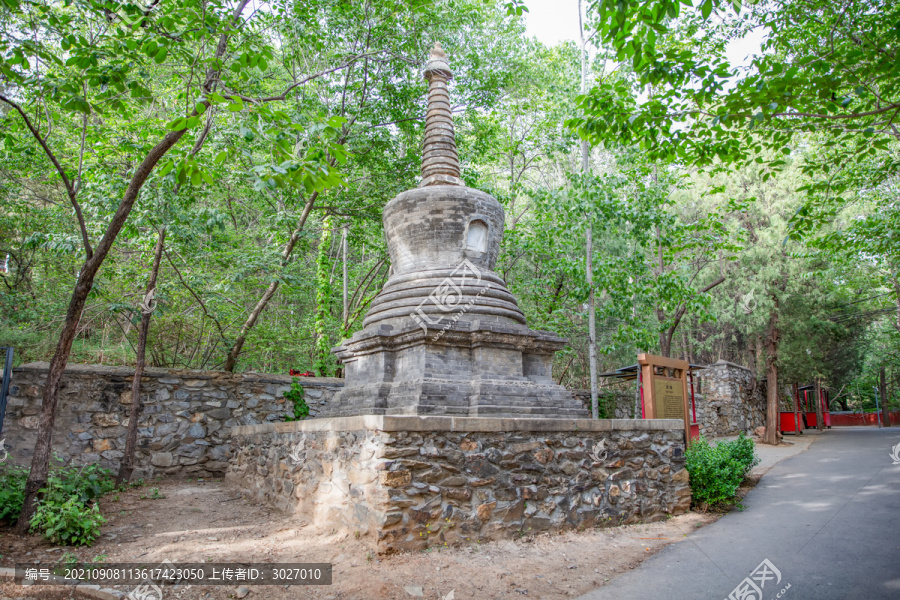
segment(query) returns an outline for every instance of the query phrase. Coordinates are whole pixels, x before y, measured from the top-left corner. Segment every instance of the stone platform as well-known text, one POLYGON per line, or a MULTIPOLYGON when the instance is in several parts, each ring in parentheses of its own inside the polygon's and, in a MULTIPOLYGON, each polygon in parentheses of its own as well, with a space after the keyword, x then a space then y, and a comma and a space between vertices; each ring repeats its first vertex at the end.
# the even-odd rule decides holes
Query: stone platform
POLYGON ((690 492, 683 454, 684 443, 683 422, 674 420, 503 419, 497 418, 368 415, 236 427, 231 431, 235 454, 225 478, 257 501, 297 515, 324 528, 360 537, 380 554, 557 531, 657 520, 689 510, 690 492))
POLYGON ((532 330, 520 324, 461 319, 446 328, 431 325, 406 327, 384 324, 363 329, 335 351, 346 368, 346 387, 323 407, 320 416, 339 417, 358 415, 431 415, 516 418, 526 416, 532 417, 581 418, 589 416, 581 402, 551 378, 552 354, 566 343, 552 332, 532 330))

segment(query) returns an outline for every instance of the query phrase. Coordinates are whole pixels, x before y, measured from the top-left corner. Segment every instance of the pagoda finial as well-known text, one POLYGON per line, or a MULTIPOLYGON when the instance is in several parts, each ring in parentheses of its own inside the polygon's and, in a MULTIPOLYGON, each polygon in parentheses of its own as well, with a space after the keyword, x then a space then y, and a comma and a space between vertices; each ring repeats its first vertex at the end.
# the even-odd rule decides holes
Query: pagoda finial
POLYGON ((429 82, 425 134, 423 145, 422 176, 420 187, 435 185, 465 185, 460 176, 460 168, 456 146, 448 88, 448 82, 453 76, 446 53, 437 41, 425 65, 424 76, 429 82))

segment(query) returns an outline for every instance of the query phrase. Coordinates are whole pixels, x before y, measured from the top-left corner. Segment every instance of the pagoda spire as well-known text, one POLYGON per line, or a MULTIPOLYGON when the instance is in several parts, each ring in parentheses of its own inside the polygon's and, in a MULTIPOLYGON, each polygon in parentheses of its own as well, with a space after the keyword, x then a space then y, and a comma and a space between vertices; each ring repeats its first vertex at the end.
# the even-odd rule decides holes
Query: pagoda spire
POLYGON ((448 88, 448 83, 453 75, 448 62, 446 53, 437 41, 424 68, 424 77, 429 81, 425 133, 422 158, 422 178, 419 187, 438 185, 465 185, 460 176, 460 168, 455 139, 448 88))

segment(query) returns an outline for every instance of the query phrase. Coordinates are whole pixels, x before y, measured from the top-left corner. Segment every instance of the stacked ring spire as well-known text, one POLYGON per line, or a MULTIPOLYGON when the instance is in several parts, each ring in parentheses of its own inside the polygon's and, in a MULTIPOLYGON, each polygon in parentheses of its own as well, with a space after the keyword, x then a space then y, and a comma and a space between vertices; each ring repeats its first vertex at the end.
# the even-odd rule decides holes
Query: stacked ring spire
POLYGON ((423 145, 422 176, 420 187, 435 185, 465 185, 460 177, 460 166, 456 147, 448 84, 453 75, 448 62, 446 53, 437 41, 424 68, 424 76, 429 81, 425 134, 423 145))

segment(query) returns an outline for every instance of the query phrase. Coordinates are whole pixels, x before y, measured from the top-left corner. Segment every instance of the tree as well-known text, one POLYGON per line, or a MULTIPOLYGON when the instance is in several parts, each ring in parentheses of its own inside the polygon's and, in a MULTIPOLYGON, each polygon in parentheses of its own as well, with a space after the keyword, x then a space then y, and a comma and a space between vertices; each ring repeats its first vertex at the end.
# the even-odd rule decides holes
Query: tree
MULTIPOLYGON (((596 306, 595 291, 593 281, 593 227, 592 220, 589 215, 585 231, 586 247, 585 273, 588 290, 588 321, 589 333, 588 342, 590 381, 591 405, 592 418, 599 418, 597 379, 596 306)), ((586 36, 582 5, 582 0, 578 0, 581 70, 581 94, 587 93, 588 68, 588 40, 586 36)), ((590 147, 587 140, 581 140, 581 173, 585 176, 589 175, 590 171, 589 161, 590 147)))
MULTIPOLYGON (((18 529, 26 531, 38 496, 47 479, 59 386, 86 301, 96 277, 144 186, 156 167, 191 129, 196 147, 210 132, 216 105, 227 105, 229 113, 242 111, 247 100, 262 118, 279 125, 289 120, 265 107, 285 96, 249 97, 235 92, 251 77, 241 77, 244 67, 264 70, 272 52, 266 45, 237 54, 229 51, 231 39, 238 30, 247 38, 259 38, 250 21, 241 18, 248 0, 239 0, 234 7, 207 5, 200 0, 185 0, 167 5, 164 13, 148 14, 144 6, 126 2, 113 11, 103 3, 90 1, 78 3, 73 11, 42 0, 21 3, 3 0, 8 11, 0 56, 0 70, 8 81, 0 101, 12 109, 5 116, 5 145, 18 149, 38 147, 61 184, 77 219, 84 256, 45 384, 37 440, 18 529), (80 199, 83 189, 89 127, 93 139, 102 139, 104 130, 140 118, 144 121, 143 142, 130 158, 135 161, 124 175, 124 190, 107 223, 101 226, 102 238, 93 246, 80 199), (185 66, 183 103, 167 106, 165 102, 147 112, 139 103, 155 97, 154 91, 143 84, 145 70, 170 58, 185 66), (64 167, 50 137, 54 119, 68 119, 73 112, 81 122, 77 167, 64 167), (32 118, 25 109, 27 102, 52 107, 32 118), (195 64, 207 65, 203 74, 195 73, 195 64), (228 100, 219 91, 233 92, 228 100), (175 116, 168 123, 160 116, 175 116)), ((278 146, 282 156, 283 181, 315 190, 340 181, 334 173, 317 171, 326 160, 325 155, 296 158, 291 147, 278 146)), ((178 182, 197 186, 213 180, 188 151, 161 167, 159 177, 171 173, 178 182)), ((290 90, 318 75, 311 75, 290 85, 290 90)), ((339 147, 333 144, 327 150, 341 157, 339 147)))
POLYGON ((141 380, 144 371, 146 346, 151 317, 156 305, 154 298, 156 291, 156 284, 165 243, 166 228, 161 228, 158 232, 150 275, 145 290, 145 295, 140 306, 141 316, 138 343, 136 350, 136 365, 132 383, 131 400, 131 408, 129 416, 129 422, 124 453, 116 479, 116 487, 129 483, 134 467, 134 460, 137 442, 138 421, 140 416, 142 407, 141 393, 141 380))
POLYGON ((772 297, 773 306, 769 315, 769 323, 766 333, 766 364, 767 386, 767 400, 765 434, 764 440, 766 444, 776 445, 779 425, 779 400, 778 353, 781 334, 779 327, 779 298, 776 292, 772 297))
POLYGON ((630 63, 634 75, 627 81, 600 83, 580 100, 585 116, 572 118, 569 123, 594 143, 637 143, 654 158, 680 161, 699 166, 763 164, 770 173, 783 167, 788 156, 803 154, 802 172, 811 179, 804 187, 808 198, 793 217, 791 235, 797 238, 830 220, 834 207, 846 204, 860 188, 877 186, 898 176, 900 157, 891 149, 900 139, 900 74, 895 70, 900 43, 896 31, 900 7, 891 1, 843 0, 836 2, 788 0, 744 5, 738 0, 698 0, 698 10, 683 11, 693 3, 679 0, 627 1, 616 4, 599 1, 593 5, 598 37, 612 48, 617 60, 630 63), (747 69, 733 67, 725 57, 726 42, 756 30, 765 34, 765 41, 747 69), (802 153, 802 146, 809 141, 818 142, 821 152, 802 153), (641 92, 653 90, 645 102, 637 100, 641 92))

